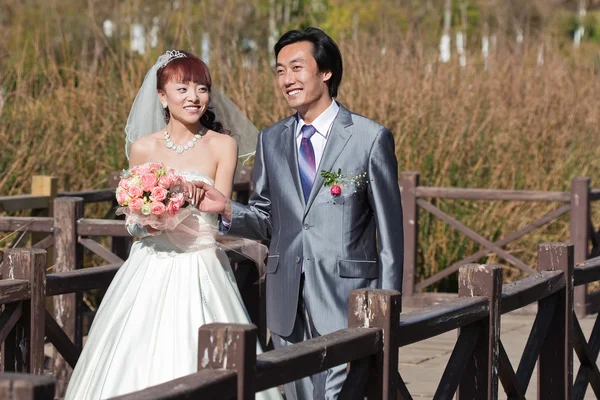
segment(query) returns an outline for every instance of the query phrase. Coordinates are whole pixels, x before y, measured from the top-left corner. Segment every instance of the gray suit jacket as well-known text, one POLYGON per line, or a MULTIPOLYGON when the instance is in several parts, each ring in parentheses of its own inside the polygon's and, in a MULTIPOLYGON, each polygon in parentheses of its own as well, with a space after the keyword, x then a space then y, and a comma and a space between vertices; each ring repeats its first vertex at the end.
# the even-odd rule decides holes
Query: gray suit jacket
POLYGON ((398 179, 398 171, 393 135, 388 129, 362 116, 349 112, 342 105, 330 131, 309 200, 305 205, 299 176, 295 135, 298 117, 292 116, 278 122, 260 132, 252 178, 255 187, 248 206, 233 202, 231 227, 227 233, 254 239, 270 240, 266 282, 267 327, 273 332, 284 337, 292 332, 298 305, 300 280, 303 264, 305 272, 305 301, 317 332, 324 334, 347 327, 347 297, 352 290, 365 287, 401 290, 403 261, 403 221, 398 179), (320 171, 339 171, 346 175, 366 174, 367 186, 349 195, 334 199, 329 193, 329 188, 324 186, 320 171))

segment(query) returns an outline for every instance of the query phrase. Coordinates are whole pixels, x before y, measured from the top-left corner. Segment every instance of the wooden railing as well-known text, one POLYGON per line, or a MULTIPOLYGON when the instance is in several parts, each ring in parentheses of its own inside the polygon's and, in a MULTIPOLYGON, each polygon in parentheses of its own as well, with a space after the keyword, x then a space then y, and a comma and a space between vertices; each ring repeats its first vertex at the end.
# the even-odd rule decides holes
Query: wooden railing
MULTIPOLYGON (((256 355, 256 329, 253 325, 211 324, 199 328, 198 372, 169 382, 116 398, 122 400, 155 399, 254 399, 254 393, 323 371, 334 366, 349 363, 349 373, 339 399, 359 399, 365 392, 370 399, 413 399, 398 370, 398 350, 406 346, 458 328, 457 341, 433 399, 450 399, 458 392, 458 399, 497 399, 500 385, 511 399, 524 399, 536 364, 538 368, 538 399, 582 400, 589 385, 598 398, 600 394, 600 373, 596 362, 600 348, 600 319, 597 319, 589 339, 585 338, 574 310, 573 292, 575 287, 600 280, 600 257, 575 265, 572 244, 546 243, 538 247, 538 272, 520 281, 502 285, 502 267, 493 265, 466 265, 459 269, 459 298, 402 315, 400 293, 393 291, 364 289, 352 292, 349 299, 349 328, 284 348, 256 355), (537 302, 538 311, 520 361, 516 367, 511 364, 500 334, 501 315, 537 302), (573 372, 573 353, 579 358, 581 366, 577 372, 573 372)), ((20 340, 20 348, 4 366, 28 366, 28 372, 40 367, 35 354, 41 354, 40 335, 34 331, 39 318, 33 318, 43 295, 43 251, 35 249, 10 250, 8 256, 14 276, 1 284, 12 293, 0 299, 12 313, 8 316, 3 312, 0 330, 7 350, 10 340, 20 340)), ((21 399, 53 399, 48 380, 3 373, 0 377, 0 396, 20 384, 30 395, 21 399)))
MULTIPOLYGON (((43 344, 44 332, 59 354, 54 357, 51 368, 58 381, 57 393, 59 397, 64 391, 71 372, 79 356, 84 332, 82 295, 84 291, 107 288, 129 252, 132 237, 127 233, 123 220, 84 218, 84 205, 95 202, 110 202, 111 208, 104 218, 114 218, 115 199, 113 189, 40 195, 36 194, 17 196, 0 197, 0 211, 21 211, 31 209, 32 216, 0 216, 0 232, 19 233, 19 237, 13 242, 16 246, 26 234, 32 237, 30 248, 44 250, 43 271, 50 266, 53 272, 44 279, 45 291, 41 304, 34 302, 37 312, 35 330, 40 337, 30 338, 36 343, 41 339, 43 344), (84 268, 84 252, 99 257, 107 263, 101 267, 84 268), (96 237, 110 237, 110 248, 104 247, 96 237), (46 296, 52 296, 51 312, 46 311, 46 296), (76 193, 83 197, 67 197, 76 193)), ((4 336, 8 331, 25 333, 24 329, 15 324, 27 311, 20 305, 38 284, 29 280, 30 269, 16 272, 11 267, 10 257, 25 257, 23 250, 8 249, 3 256, 3 262, 0 268, 0 304, 7 304, 0 316, 0 343, 5 341, 4 336), (6 280, 13 278, 18 282, 6 280)), ((239 268, 235 274, 243 296, 252 306, 249 310, 256 323, 263 328, 261 338, 264 344, 266 336, 265 318, 260 309, 260 301, 251 299, 260 298, 263 285, 253 285, 258 275, 249 272, 250 268, 239 268)), ((38 373, 43 366, 44 354, 31 353, 41 358, 24 362, 22 354, 13 355, 8 351, 2 350, 1 364, 7 361, 10 365, 5 371, 30 371, 38 373)), ((247 179, 234 183, 234 194, 242 201, 247 201, 250 191, 250 181, 247 179)), ((233 252, 230 256, 234 265, 250 262, 233 252)), ((38 263, 41 252, 26 255, 38 263)), ((115 174, 112 181, 116 185, 119 176, 115 174)), ((13 336, 7 336, 8 343, 12 345, 13 336)), ((46 182, 55 182, 55 178, 48 178, 46 182)))
MULTIPOLYGON (((421 306, 430 304, 444 298, 440 293, 422 293, 426 288, 457 272, 461 265, 474 262, 491 253, 495 254, 512 266, 529 275, 536 273, 532 267, 504 249, 507 245, 540 228, 554 221, 565 214, 570 213, 570 241, 575 247, 575 261, 579 262, 600 255, 600 226, 597 232, 592 222, 590 210, 591 202, 600 200, 600 189, 591 189, 590 178, 576 178, 571 181, 571 192, 530 191, 433 187, 419 186, 419 172, 403 172, 401 176, 400 184, 403 204, 405 245, 403 292, 405 303, 414 306, 421 306), (435 206, 429 199, 435 199, 544 202, 555 202, 564 204, 547 214, 499 240, 492 242, 435 206), (418 282, 416 281, 420 210, 424 210, 481 245, 482 249, 469 256, 418 282)), ((600 295, 588 294, 587 286, 579 286, 575 292, 575 309, 579 316, 600 311, 600 295)))

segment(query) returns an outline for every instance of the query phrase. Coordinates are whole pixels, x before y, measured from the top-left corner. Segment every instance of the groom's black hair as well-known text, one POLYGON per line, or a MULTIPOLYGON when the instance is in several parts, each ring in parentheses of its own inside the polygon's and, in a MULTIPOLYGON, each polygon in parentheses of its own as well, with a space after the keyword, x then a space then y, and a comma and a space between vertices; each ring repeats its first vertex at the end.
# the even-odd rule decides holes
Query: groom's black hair
POLYGON ((312 43, 313 47, 313 56, 317 64, 320 72, 329 71, 333 74, 327 82, 330 96, 333 98, 337 97, 338 88, 342 80, 343 66, 341 53, 335 41, 324 32, 318 28, 310 27, 301 31, 297 30, 292 30, 284 33, 274 47, 275 59, 283 47, 294 43, 306 41, 312 43))

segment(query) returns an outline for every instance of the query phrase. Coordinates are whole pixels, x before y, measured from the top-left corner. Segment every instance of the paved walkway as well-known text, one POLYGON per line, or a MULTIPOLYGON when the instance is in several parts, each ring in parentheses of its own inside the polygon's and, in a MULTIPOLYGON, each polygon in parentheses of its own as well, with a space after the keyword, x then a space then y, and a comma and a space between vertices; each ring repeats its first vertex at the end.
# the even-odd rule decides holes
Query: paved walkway
MULTIPOLYGON (((411 394, 414 399, 432 399, 456 342, 457 332, 453 331, 400 349, 400 363, 399 370, 411 394)), ((514 369, 516 369, 519 362, 533 323, 535 315, 511 314, 502 316, 501 327, 501 338, 514 369)), ((527 399, 537 399, 537 367, 533 375, 526 394, 527 399)), ((596 315, 579 320, 587 340, 594 324, 596 315)), ((596 398, 591 388, 589 386, 584 399, 591 400, 596 398)), ((576 355, 574 355, 574 376, 576 376, 579 367, 579 363, 576 355)), ((503 400, 507 397, 500 383, 499 398, 503 400)))

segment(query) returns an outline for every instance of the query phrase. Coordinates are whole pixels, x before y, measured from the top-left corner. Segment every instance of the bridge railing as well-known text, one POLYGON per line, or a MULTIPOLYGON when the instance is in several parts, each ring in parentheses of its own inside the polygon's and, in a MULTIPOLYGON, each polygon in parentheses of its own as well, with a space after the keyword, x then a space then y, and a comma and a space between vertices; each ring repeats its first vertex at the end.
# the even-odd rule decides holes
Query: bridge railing
MULTIPOLYGON (((349 364, 349 376, 342 391, 342 399, 360 398, 364 390, 371 399, 412 399, 410 391, 403 381, 398 365, 398 353, 403 347, 458 328, 458 339, 433 398, 452 398, 457 392, 459 399, 497 399, 500 385, 510 398, 524 399, 536 365, 538 369, 538 399, 582 399, 590 386, 596 395, 600 394, 600 374, 596 362, 600 346, 600 323, 597 319, 590 338, 585 338, 574 310, 573 287, 600 280, 600 257, 575 265, 573 245, 561 243, 545 243, 538 247, 538 272, 520 281, 502 285, 502 267, 491 265, 465 265, 459 271, 459 298, 412 312, 401 314, 400 294, 394 291, 374 290, 356 290, 349 297, 349 328, 284 348, 256 355, 256 329, 253 325, 213 324, 199 328, 198 372, 176 380, 123 396, 117 399, 146 399, 223 398, 252 399, 254 393, 322 371, 336 365, 349 364), (533 303, 538 303, 538 311, 519 364, 512 366, 500 334, 501 315, 533 303), (573 353, 579 358, 581 366, 577 372, 573 371, 573 353)), ((35 283, 43 274, 43 251, 32 249, 9 252, 8 256, 12 263, 13 278, 1 284, 13 294, 0 300, 15 311, 21 301, 21 312, 13 311, 19 317, 2 317, 2 322, 10 320, 14 326, 0 325, 0 332, 22 332, 14 329, 19 323, 24 326, 22 331, 31 336, 29 361, 31 366, 35 365, 33 345, 37 345, 39 354, 39 337, 26 322, 33 321, 31 311, 36 309, 34 299, 41 298, 42 290, 35 283), (18 271, 39 271, 27 278, 18 271)), ((15 379, 14 375, 8 376, 0 375, 0 381, 15 379)))

